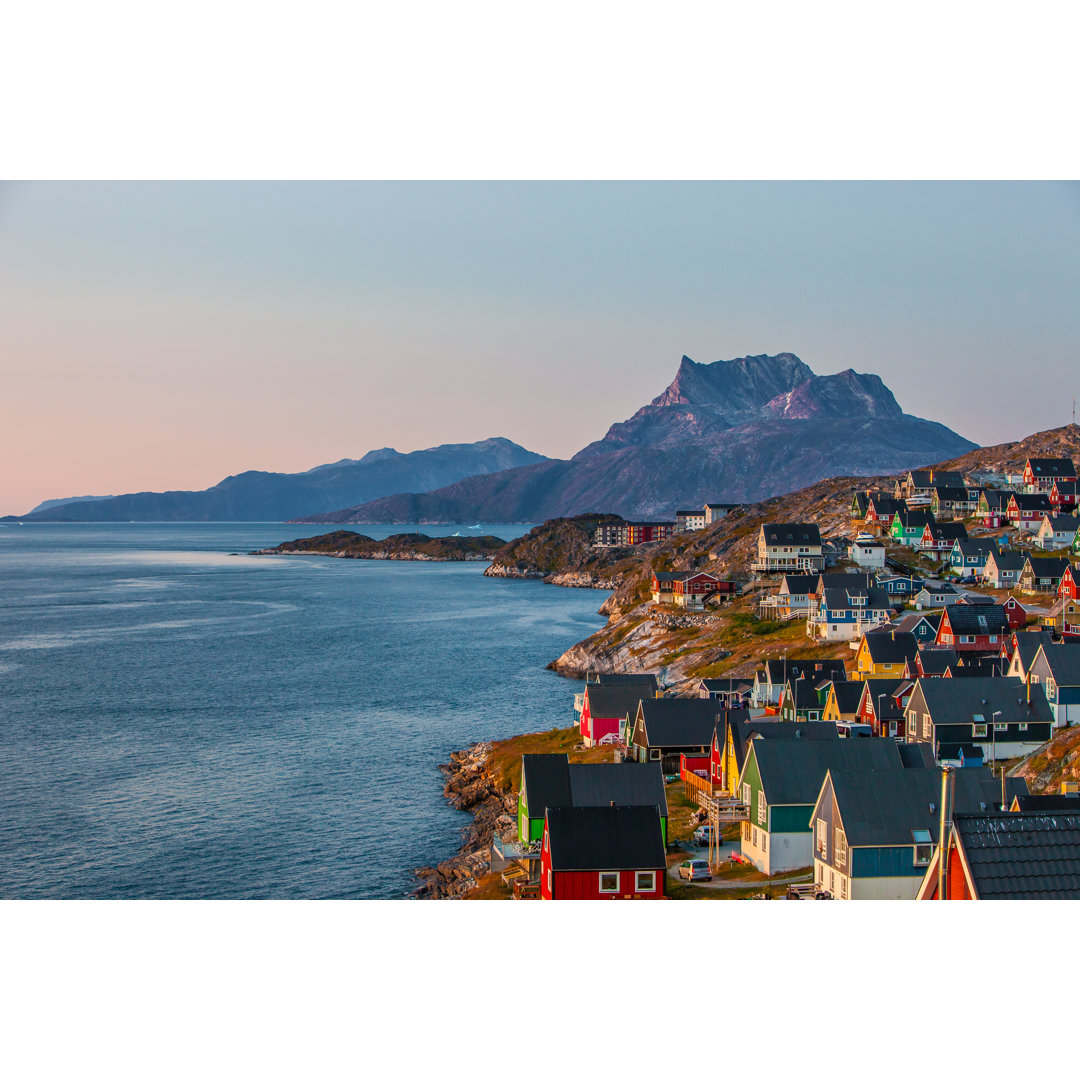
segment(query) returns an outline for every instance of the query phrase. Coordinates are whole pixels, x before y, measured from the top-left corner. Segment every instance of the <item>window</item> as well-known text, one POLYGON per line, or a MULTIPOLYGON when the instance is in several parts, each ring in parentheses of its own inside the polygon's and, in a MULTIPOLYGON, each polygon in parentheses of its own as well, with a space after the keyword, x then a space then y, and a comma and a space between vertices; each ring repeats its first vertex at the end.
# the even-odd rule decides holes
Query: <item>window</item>
POLYGON ((929 739, 932 734, 932 723, 929 714, 924 716, 923 725, 923 737, 929 739))
POLYGON ((750 786, 747 782, 742 785, 742 801, 747 807, 749 809, 751 799, 750 786))
POLYGON ((619 892, 620 875, 618 872, 599 872, 599 891, 602 893, 615 893, 619 892))
POLYGON ((816 827, 816 853, 823 859, 827 858, 827 843, 828 823, 823 819, 818 819, 816 827))
POLYGON ((994 722, 994 732, 1007 732, 1008 728, 1008 724, 1001 722, 994 722))
POLYGON ((1026 732, 1028 729, 1028 723, 1024 722, 1018 724, 1018 728, 1020 732, 1026 732))
POLYGON ((765 824, 767 816, 765 796, 763 790, 759 790, 757 801, 757 818, 758 824, 765 824))
POLYGON ((552 872, 550 867, 547 872, 547 887, 549 895, 553 895, 552 890, 552 872))
POLYGON ((845 876, 841 876, 841 885, 840 894, 842 899, 847 899, 847 880, 845 876))
POLYGON ((847 851, 846 836, 840 828, 834 829, 835 845, 835 862, 838 867, 842 867, 846 866, 847 851))
POLYGON ((824 877, 824 872, 823 865, 819 862, 816 867, 816 879, 817 883, 822 884, 824 877))
POLYGON ((650 759, 656 761, 661 759, 661 751, 658 749, 652 749, 649 751, 650 759))
POLYGON ((908 734, 912 737, 917 737, 917 713, 913 710, 908 713, 908 734))
POLYGON ((830 891, 835 893, 835 874, 831 869, 829 874, 830 880, 830 891))
POLYGON ((741 838, 743 842, 749 844, 751 840, 751 825, 745 821, 741 823, 741 838))
POLYGON ((763 853, 767 851, 767 833, 763 830, 761 833, 761 842, 760 846, 763 853))
POLYGON ((972 724, 972 730, 973 738, 987 738, 987 724, 983 723, 981 724, 972 724))
POLYGON ((655 871, 642 872, 636 872, 635 891, 640 892, 650 892, 655 891, 656 886, 655 871))

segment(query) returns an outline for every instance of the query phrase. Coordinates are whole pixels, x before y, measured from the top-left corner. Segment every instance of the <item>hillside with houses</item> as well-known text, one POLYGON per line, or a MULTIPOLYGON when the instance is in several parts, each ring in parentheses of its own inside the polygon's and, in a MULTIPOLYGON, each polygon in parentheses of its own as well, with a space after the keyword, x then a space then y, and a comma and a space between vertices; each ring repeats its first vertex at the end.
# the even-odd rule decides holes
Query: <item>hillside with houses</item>
POLYGON ((1072 727, 1080 722, 1080 430, 1074 425, 893 476, 835 479, 752 506, 717 502, 643 522, 603 514, 547 524, 498 553, 490 572, 610 589, 607 627, 553 662, 554 669, 586 679, 574 700, 574 724, 554 752, 521 754, 515 782, 493 783, 489 794, 506 805, 493 830, 487 864, 475 867, 484 895, 557 899, 770 897, 844 899, 1080 898, 1080 754, 1072 727), (559 560, 567 534, 574 536, 573 553, 559 560))

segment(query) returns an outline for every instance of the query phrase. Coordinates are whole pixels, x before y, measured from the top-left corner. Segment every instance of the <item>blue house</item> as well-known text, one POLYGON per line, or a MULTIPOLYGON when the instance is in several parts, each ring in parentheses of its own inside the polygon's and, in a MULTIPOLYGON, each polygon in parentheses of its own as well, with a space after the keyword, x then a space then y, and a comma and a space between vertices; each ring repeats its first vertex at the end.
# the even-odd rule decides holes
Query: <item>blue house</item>
POLYGON ((949 557, 949 563, 953 570, 964 578, 972 578, 982 575, 988 556, 999 551, 995 538, 959 539, 954 541, 949 557))
POLYGON ((904 576, 893 574, 878 574, 876 583, 887 592, 890 597, 908 598, 918 593, 924 586, 923 579, 913 576, 904 576))
POLYGON ((886 625, 892 613, 892 603, 888 594, 879 587, 865 584, 860 575, 838 575, 823 577, 816 606, 810 613, 807 620, 807 635, 822 640, 856 640, 868 631, 886 625), (851 578, 850 583, 844 583, 843 578, 851 578), (829 578, 835 579, 835 585, 829 578))

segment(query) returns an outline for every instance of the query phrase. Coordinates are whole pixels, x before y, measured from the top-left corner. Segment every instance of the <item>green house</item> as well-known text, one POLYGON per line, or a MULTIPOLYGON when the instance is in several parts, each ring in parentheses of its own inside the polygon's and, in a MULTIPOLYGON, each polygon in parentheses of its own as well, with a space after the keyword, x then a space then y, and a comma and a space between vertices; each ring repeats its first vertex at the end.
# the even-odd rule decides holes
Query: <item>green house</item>
POLYGON ((935 517, 928 511, 897 510, 893 516, 890 528, 890 534, 895 542, 909 547, 918 546, 921 542, 924 529, 927 524, 935 524, 935 517))
POLYGON ((659 762, 616 764, 612 763, 570 764, 566 754, 527 754, 522 756, 522 775, 518 801, 518 836, 521 843, 529 843, 542 840, 546 812, 549 807, 562 808, 601 806, 657 805, 661 820, 661 829, 665 845, 668 811, 662 769, 659 762))

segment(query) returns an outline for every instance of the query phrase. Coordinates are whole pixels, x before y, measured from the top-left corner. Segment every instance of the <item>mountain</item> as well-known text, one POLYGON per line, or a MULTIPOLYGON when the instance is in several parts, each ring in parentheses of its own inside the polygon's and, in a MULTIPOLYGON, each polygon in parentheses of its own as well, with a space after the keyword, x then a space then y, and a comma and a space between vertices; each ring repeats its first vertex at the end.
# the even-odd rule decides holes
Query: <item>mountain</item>
POLYGON ((700 507, 707 501, 755 501, 790 492, 831 476, 897 472, 968 452, 977 446, 943 425, 905 414, 879 376, 848 371, 820 377, 793 353, 782 353, 700 364, 684 356, 673 381, 660 395, 565 462, 552 460, 487 476, 475 476, 424 494, 395 495, 312 520, 340 522, 535 521, 603 510, 629 517, 672 516, 676 509, 700 507))
POLYGON ((494 438, 475 443, 450 444, 404 454, 389 448, 371 451, 358 460, 346 459, 298 473, 246 472, 227 478, 205 491, 144 492, 88 501, 66 502, 36 510, 21 520, 32 521, 280 521, 374 499, 396 492, 433 490, 477 474, 499 473, 514 467, 544 463, 549 460, 504 438, 494 438))
POLYGON ((90 495, 46 500, 35 507, 28 513, 32 514, 51 509, 61 505, 82 502, 100 501, 105 499, 114 498, 111 495, 99 496, 90 495))

